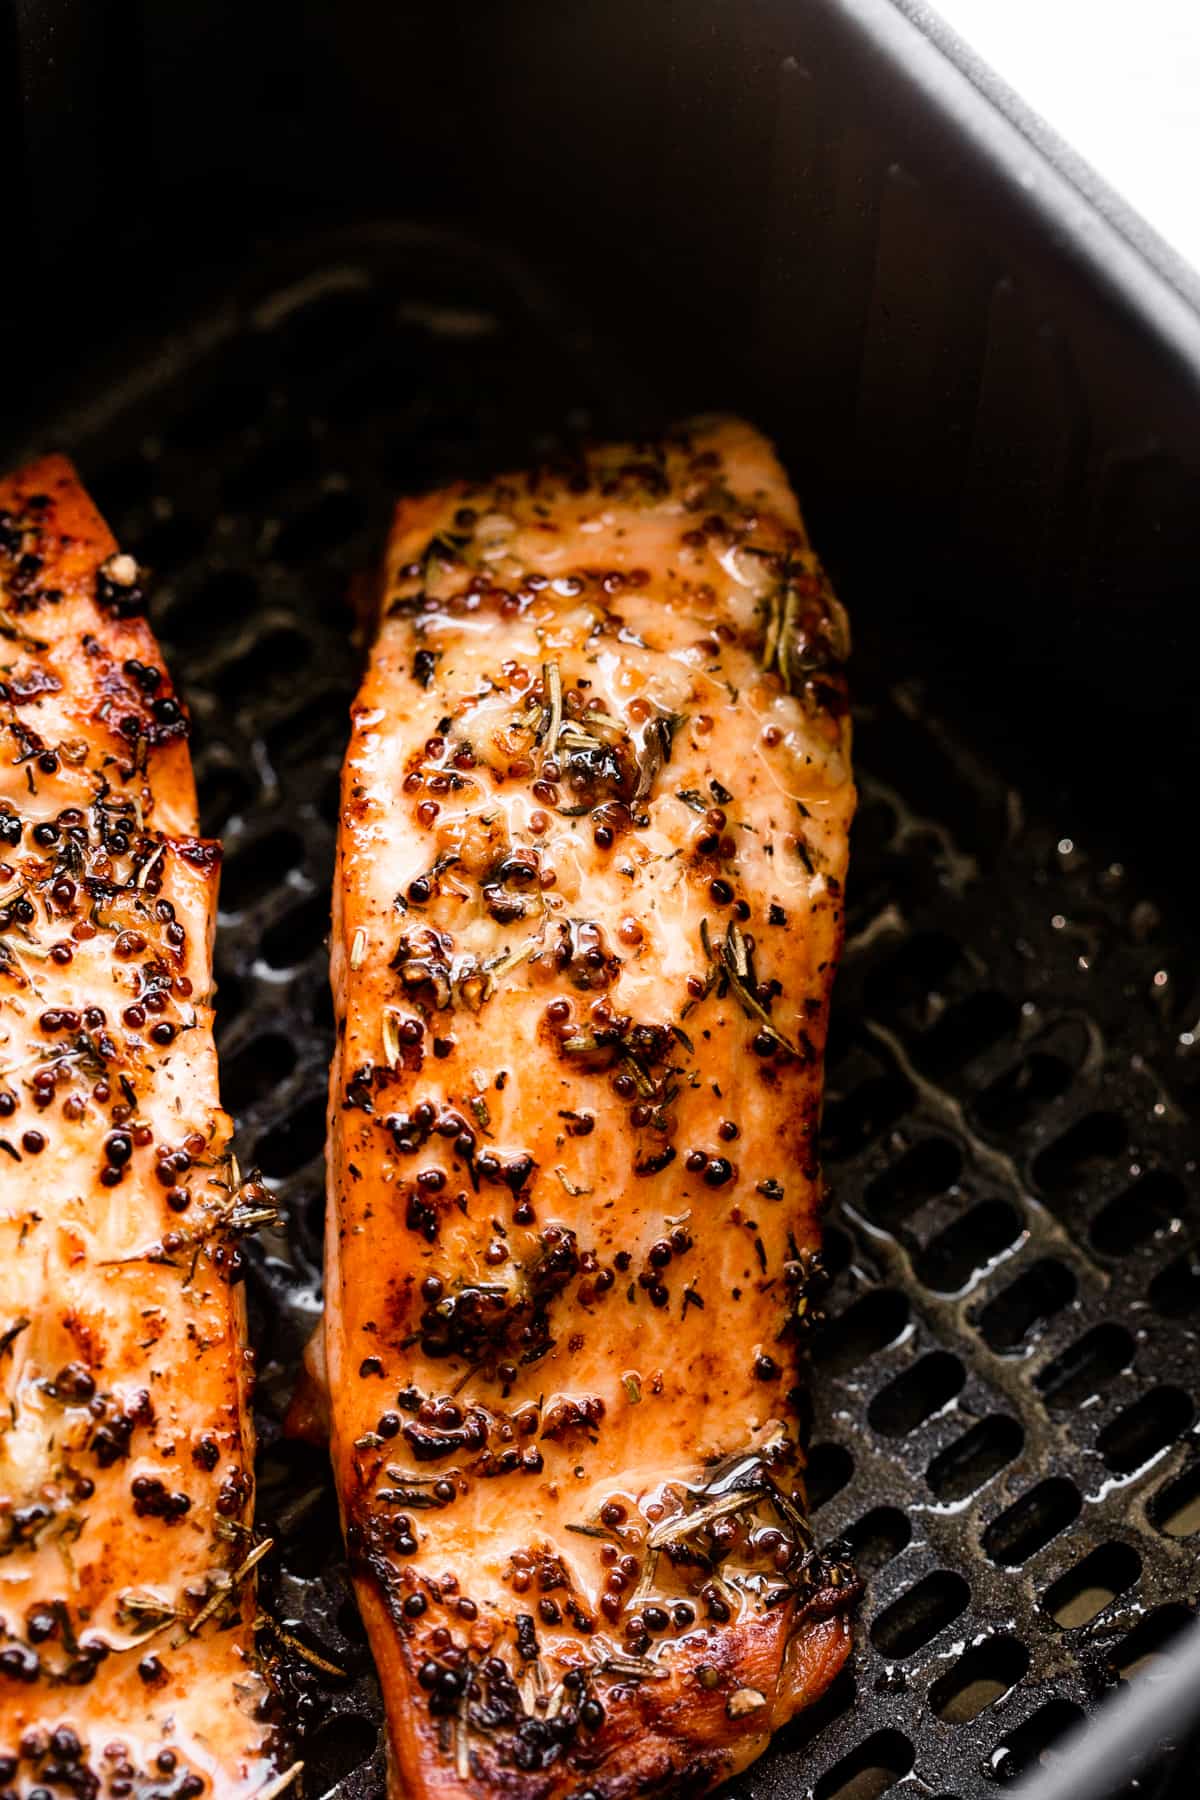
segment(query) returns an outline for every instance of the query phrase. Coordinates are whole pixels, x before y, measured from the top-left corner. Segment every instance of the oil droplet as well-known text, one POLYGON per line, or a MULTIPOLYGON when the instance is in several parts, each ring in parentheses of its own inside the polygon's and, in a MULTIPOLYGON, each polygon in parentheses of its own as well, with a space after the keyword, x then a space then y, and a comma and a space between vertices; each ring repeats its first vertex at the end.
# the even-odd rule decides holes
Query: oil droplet
POLYGON ((981 1763, 981 1770, 985 1778, 999 1782, 1010 1782, 1016 1779, 1020 1772, 1018 1760, 1008 1745, 998 1745, 981 1763))

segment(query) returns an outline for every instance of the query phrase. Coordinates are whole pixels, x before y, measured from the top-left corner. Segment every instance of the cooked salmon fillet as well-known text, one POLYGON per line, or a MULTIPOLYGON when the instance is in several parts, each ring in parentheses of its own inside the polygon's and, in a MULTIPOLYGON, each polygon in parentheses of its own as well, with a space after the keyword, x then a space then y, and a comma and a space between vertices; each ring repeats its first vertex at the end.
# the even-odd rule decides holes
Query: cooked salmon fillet
POLYGON ((116 545, 66 460, 53 456, 0 483, 0 1388, 0 1789, 20 1795, 242 1797, 277 1785, 253 1634, 252 1444, 237 1239, 268 1198, 238 1176, 219 1099, 209 1000, 220 847, 199 837, 185 716, 143 615, 140 570, 116 545))
POLYGON ((844 685, 845 625, 770 446, 743 423, 721 419, 523 475, 454 487, 399 505, 387 554, 379 621, 344 768, 332 946, 338 1041, 331 1086, 325 1354, 335 1467, 352 1566, 385 1697, 396 1796, 623 1797, 704 1790, 758 1756, 774 1731, 823 1691, 848 1655, 853 1573, 815 1545, 806 1517, 798 1355, 820 1297, 818 1123, 830 987, 839 952, 852 792, 844 685))

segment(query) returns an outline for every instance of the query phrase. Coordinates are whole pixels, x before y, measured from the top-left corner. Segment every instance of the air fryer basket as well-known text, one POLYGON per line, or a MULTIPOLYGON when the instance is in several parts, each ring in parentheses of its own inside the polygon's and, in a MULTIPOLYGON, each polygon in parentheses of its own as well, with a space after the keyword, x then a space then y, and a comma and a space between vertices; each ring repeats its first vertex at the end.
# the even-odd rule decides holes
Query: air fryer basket
MULTIPOLYGON (((855 681, 861 808, 855 831, 848 937, 829 1053, 823 1153, 833 1194, 826 1249, 835 1278, 813 1372, 811 1483, 819 1534, 847 1539, 867 1584, 853 1669, 734 1789, 744 1800, 865 1799, 893 1790, 971 1800, 1031 1765, 1111 1687, 1155 1656, 1192 1613, 1200 1503, 1194 1361, 1200 1273, 1187 1230, 1195 1148, 1185 1115, 1197 1092, 1195 972, 1168 904, 1045 786, 1013 787, 965 733, 945 684, 867 602, 855 681)), ((263 1638, 280 1652, 285 1710, 299 1730, 306 1796, 374 1800, 382 1786, 378 1693, 342 1559, 324 1458, 281 1438, 282 1414, 319 1301, 324 1083, 332 1038, 325 951, 339 759, 356 675, 346 588, 376 558, 394 495, 466 472, 525 462, 577 435, 649 429, 679 404, 679 389, 494 250, 436 232, 386 227, 280 251, 241 300, 103 380, 92 399, 42 433, 69 446, 120 538, 160 573, 153 618, 191 703, 204 828, 225 838, 216 996, 223 1085, 244 1156, 278 1189, 284 1225, 247 1249, 247 1279, 260 1372, 261 1519, 277 1546, 262 1566, 263 1638)))

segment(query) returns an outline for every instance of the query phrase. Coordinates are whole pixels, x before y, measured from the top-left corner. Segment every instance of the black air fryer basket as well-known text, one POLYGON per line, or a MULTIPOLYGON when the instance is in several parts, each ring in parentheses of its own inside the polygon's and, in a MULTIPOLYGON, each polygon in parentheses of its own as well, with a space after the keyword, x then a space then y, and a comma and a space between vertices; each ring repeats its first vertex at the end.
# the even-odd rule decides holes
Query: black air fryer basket
POLYGON ((860 811, 824 1112, 831 1317, 814 1357, 811 1486, 819 1534, 847 1539, 866 1584, 853 1668, 734 1788, 742 1800, 874 1800, 885 1792, 971 1800, 1043 1763, 1039 1795, 1101 1800, 1144 1765, 1139 1794, 1194 1793, 1200 1495, 1196 1103, 1200 1090, 1200 991, 1190 882, 1200 608, 1200 322, 1195 281, 938 30, 886 0, 494 0, 493 4, 114 5, 16 0, 0 10, 14 183, 6 200, 7 464, 36 446, 68 449, 123 542, 159 572, 155 623, 191 702, 205 827, 227 844, 217 956, 223 1085, 243 1151, 279 1191, 285 1226, 249 1249, 247 1277, 260 1370, 261 1514, 278 1547, 262 1565, 262 1601, 312 1799, 374 1800, 383 1792, 378 1693, 341 1556, 324 1459, 282 1440, 282 1414, 319 1301, 324 1080, 332 1042, 325 953, 338 768, 357 671, 345 593, 377 556, 395 494, 541 456, 578 436, 637 433, 699 408, 736 407, 776 436, 854 623, 860 811), (1060 1742, 1094 1708, 1082 1748, 1060 1742))

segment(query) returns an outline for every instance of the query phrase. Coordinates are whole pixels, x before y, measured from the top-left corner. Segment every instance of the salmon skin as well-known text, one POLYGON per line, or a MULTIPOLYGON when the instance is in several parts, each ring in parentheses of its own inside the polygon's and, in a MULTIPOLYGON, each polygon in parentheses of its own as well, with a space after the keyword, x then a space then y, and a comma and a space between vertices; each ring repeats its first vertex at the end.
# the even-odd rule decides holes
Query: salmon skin
POLYGON ((209 999, 220 846, 199 837, 186 717, 142 611, 142 572, 117 547, 65 459, 50 456, 0 484, 0 1387, 0 1787, 10 1794, 233 1800, 278 1789, 254 1636, 250 1373, 237 1268, 237 1238, 270 1204, 266 1191, 239 1179, 219 1098, 209 999))
POLYGON ((852 788, 844 685, 845 625, 770 446, 744 423, 716 419, 646 444, 598 449, 569 464, 401 503, 387 553, 380 617, 344 769, 331 950, 339 1039, 331 1086, 325 1345, 334 1462, 353 1570, 384 1693, 395 1795, 625 1798, 705 1790, 758 1756, 775 1730, 824 1690, 849 1653, 853 1572, 815 1546, 806 1516, 797 1355, 820 1300, 818 1122, 829 991, 840 947, 852 788))

